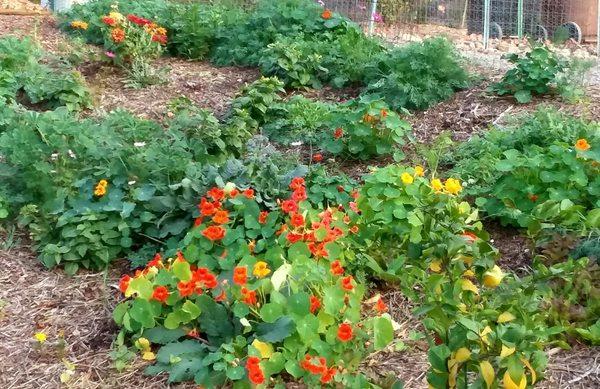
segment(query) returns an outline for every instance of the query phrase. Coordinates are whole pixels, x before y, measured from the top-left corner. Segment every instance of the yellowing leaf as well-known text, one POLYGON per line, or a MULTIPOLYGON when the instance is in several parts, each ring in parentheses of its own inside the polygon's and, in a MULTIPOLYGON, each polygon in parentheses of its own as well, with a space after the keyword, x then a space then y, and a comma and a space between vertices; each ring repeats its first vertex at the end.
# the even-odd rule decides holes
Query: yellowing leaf
POLYGON ((156 359, 156 355, 151 351, 145 351, 144 353, 143 351, 142 358, 144 360, 151 361, 156 359))
POLYGON ((470 359, 471 354, 470 350, 464 347, 462 347, 456 351, 454 358, 458 361, 456 362, 462 363, 470 359))
POLYGON ((441 272, 442 268, 441 265, 441 261, 437 260, 435 260, 429 265, 429 269, 433 272, 437 273, 441 272))
POLYGON ((471 270, 470 269, 466 270, 463 274, 463 277, 474 277, 475 275, 475 273, 471 270))
POLYGON ((491 269, 484 274, 483 283, 486 287, 492 288, 496 288, 500 283, 504 277, 506 275, 502 272, 501 268, 496 265, 491 269))
POLYGON ((267 359, 269 359, 272 355, 274 351, 273 347, 271 344, 259 341, 260 340, 256 339, 252 342, 252 346, 256 348, 260 353, 262 358, 267 359))
POLYGON ((505 313, 500 314, 497 320, 498 323, 504 323, 509 322, 516 319, 516 318, 512 313, 508 312, 503 312, 505 313))
POLYGON ((503 377, 503 383, 504 389, 525 389, 527 385, 526 375, 521 375, 521 379, 518 385, 514 382, 510 376, 510 375, 507 369, 503 377))
POLYGON ((140 337, 135 343, 136 346, 139 350, 144 351, 150 351, 150 344, 149 340, 143 337, 140 337))
POLYGON ((489 334, 493 332, 491 328, 488 326, 487 326, 481 331, 480 336, 483 342, 484 343, 489 346, 490 344, 489 340, 487 336, 489 334))
MULTIPOLYGON (((458 370, 459 364, 457 363, 453 363, 453 364, 449 369, 448 384, 451 389, 456 387, 456 378, 458 374, 458 370)), ((455 360, 451 360, 450 359, 449 364, 454 361, 455 360)))
POLYGON ((530 370, 532 378, 532 384, 536 384, 535 383, 537 379, 537 376, 535 371, 527 359, 523 358, 521 358, 521 360, 528 369, 530 370))
POLYGON ((474 285, 473 282, 467 279, 462 279, 462 283, 461 286, 463 291, 470 291, 476 294, 479 294, 479 290, 478 290, 477 286, 474 285))
POLYGON ((75 372, 71 370, 65 370, 67 371, 63 371, 60 375, 60 379, 61 383, 66 383, 70 381, 75 372))
POLYGON ((503 358, 504 358, 513 354, 516 350, 516 348, 512 347, 508 347, 503 344, 502 347, 500 357, 503 358))
POLYGON ((291 264, 285 263, 276 270, 271 277, 271 282, 275 291, 278 291, 283 285, 287 279, 288 275, 292 268, 291 264))
POLYGON ((480 368, 481 374, 488 388, 491 388, 495 378, 495 373, 493 367, 490 362, 486 361, 481 361, 480 364, 480 368))
POLYGON ((466 304, 462 303, 459 303, 457 306, 461 312, 466 313, 468 311, 467 308, 466 304))

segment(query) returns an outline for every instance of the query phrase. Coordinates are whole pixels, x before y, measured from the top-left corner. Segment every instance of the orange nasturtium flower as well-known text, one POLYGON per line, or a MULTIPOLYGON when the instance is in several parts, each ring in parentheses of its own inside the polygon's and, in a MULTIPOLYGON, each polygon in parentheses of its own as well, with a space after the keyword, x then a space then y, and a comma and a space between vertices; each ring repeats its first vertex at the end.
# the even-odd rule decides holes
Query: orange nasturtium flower
POLYGON ((208 227, 202 231, 202 235, 206 237, 208 239, 213 241, 220 240, 224 238, 226 232, 224 228, 220 226, 210 226, 208 227))
POLYGON ((326 20, 333 18, 332 17, 332 12, 328 9, 326 9, 322 12, 321 17, 326 20))
POLYGON ((111 32, 111 36, 114 42, 116 43, 120 43, 124 41, 125 39, 125 32, 122 28, 116 27, 118 28, 114 28, 111 32))
POLYGON ((101 197, 105 195, 107 191, 107 187, 108 183, 106 180, 103 179, 98 182, 94 189, 94 195, 97 197, 101 197))
POLYGON ((247 281, 247 269, 244 265, 243 267, 235 267, 233 273, 233 282, 238 285, 245 285, 247 281))
POLYGON ((169 296, 169 292, 167 288, 164 286, 157 286, 154 290, 151 298, 158 301, 162 303, 166 303, 165 302, 169 296))
POLYGON ((351 325, 347 324, 348 323, 344 323, 339 326, 337 336, 342 342, 346 342, 351 340, 353 337, 353 331, 351 325))
POLYGON ((580 139, 576 141, 575 148, 580 151, 586 151, 590 149, 591 147, 589 143, 588 143, 586 139, 580 139))
POLYGON ((213 217, 213 222, 219 224, 225 224, 229 222, 228 211, 224 210, 219 210, 221 211, 217 211, 213 217))

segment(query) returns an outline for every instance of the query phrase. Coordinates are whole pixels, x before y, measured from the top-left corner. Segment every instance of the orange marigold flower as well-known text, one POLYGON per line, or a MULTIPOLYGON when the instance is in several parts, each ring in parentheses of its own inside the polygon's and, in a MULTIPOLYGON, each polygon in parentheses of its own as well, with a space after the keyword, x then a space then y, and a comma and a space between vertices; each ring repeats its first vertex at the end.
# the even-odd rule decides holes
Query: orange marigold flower
POLYGON ((343 278, 342 279, 342 288, 347 291, 351 291, 354 289, 353 282, 353 278, 352 276, 348 276, 343 278))
POLYGON ((332 275, 337 276, 344 274, 344 270, 339 260, 336 260, 332 262, 330 266, 330 271, 332 275))
POLYGON ((213 187, 212 189, 207 192, 207 195, 213 199, 215 201, 220 201, 225 198, 225 193, 223 189, 217 187, 213 187))
POLYGON ((124 41, 125 39, 125 31, 121 28, 117 27, 112 30, 111 33, 112 40, 116 43, 120 43, 124 41))
POLYGON ((296 177, 291 180, 291 181, 289 188, 293 190, 296 190, 305 186, 305 182, 304 178, 300 177, 296 177))
POLYGON ((223 239, 226 233, 225 229, 223 227, 219 226, 210 226, 206 228, 206 229, 202 231, 202 235, 206 237, 208 239, 214 241, 223 239))
POLYGON ((321 306, 321 303, 319 299, 315 296, 314 295, 310 297, 310 311, 313 315, 321 306))
POLYGON ((258 222, 261 224, 265 224, 269 213, 268 211, 261 211, 258 218, 258 222))
POLYGON ((228 211, 224 210, 219 210, 214 214, 213 219, 212 219, 214 223, 221 224, 225 224, 229 222, 230 221, 228 215, 229 215, 228 211))
POLYGON ((342 128, 336 128, 334 132, 334 138, 337 139, 341 138, 344 134, 344 132, 342 128))
POLYGON ((383 313, 388 311, 388 308, 382 298, 379 298, 376 303, 374 308, 376 308, 374 309, 380 313, 383 313))
POLYGON ((321 16, 323 19, 328 20, 332 18, 332 13, 329 9, 325 9, 322 13, 321 16))
POLYGON ((322 154, 318 153, 314 154, 312 158, 313 162, 319 163, 320 162, 324 159, 323 158, 322 154))
POLYGON ((131 277, 128 275, 123 275, 119 282, 119 290, 124 294, 128 288, 129 284, 130 280, 131 282, 131 277))
POLYGON ((245 197, 249 199, 253 199, 254 197, 254 190, 250 188, 248 189, 246 189, 243 193, 245 197))
POLYGON ((353 332, 352 328, 349 324, 345 323, 344 323, 339 326, 337 336, 342 342, 346 342, 351 340, 353 337, 353 332))
POLYGON ((166 303, 165 302, 169 296, 169 292, 167 288, 164 286, 157 286, 154 290, 152 295, 151 298, 158 301, 162 303, 166 303))
POLYGON ((297 212, 298 210, 298 205, 295 201, 291 200, 286 200, 282 202, 281 207, 283 212, 288 213, 297 212))
POLYGON ((296 227, 300 227, 304 226, 305 222, 303 215, 298 213, 292 213, 290 220, 292 226, 296 227))
POLYGON ((233 281, 234 283, 242 286, 246 284, 247 280, 247 267, 245 266, 239 266, 234 268, 233 275, 233 281))
POLYGON ((585 139, 580 139, 576 141, 575 148, 580 151, 586 151, 590 149, 591 147, 587 140, 585 139))
POLYGON ((195 289, 195 283, 192 281, 185 282, 181 281, 177 284, 177 287, 181 297, 186 297, 192 295, 195 289))

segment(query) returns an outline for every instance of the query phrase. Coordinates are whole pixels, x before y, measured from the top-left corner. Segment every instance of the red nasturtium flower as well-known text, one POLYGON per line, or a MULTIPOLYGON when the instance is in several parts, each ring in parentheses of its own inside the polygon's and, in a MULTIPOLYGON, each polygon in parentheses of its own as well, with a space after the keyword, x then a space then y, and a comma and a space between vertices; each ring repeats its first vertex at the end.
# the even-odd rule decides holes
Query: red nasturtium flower
POLYGON ((302 187, 297 189, 292 193, 292 197, 291 197, 294 202, 299 202, 303 201, 307 199, 307 196, 306 191, 304 187, 302 187))
POLYGON ((194 227, 197 227, 201 225, 203 221, 203 217, 198 217, 194 219, 194 227))
POLYGON ((375 308, 376 311, 380 313, 383 313, 388 311, 388 308, 382 298, 379 298, 376 303, 374 308, 375 308))
POLYGON ((213 219, 212 219, 214 223, 221 224, 225 224, 229 222, 228 211, 224 210, 219 210, 214 214, 213 219))
POLYGON ((206 288, 211 289, 215 288, 218 286, 218 282, 216 276, 213 274, 207 274, 202 281, 202 282, 206 288))
POLYGON ((226 300, 227 296, 225 291, 223 290, 219 295, 214 298, 215 301, 217 302, 221 302, 226 300))
POLYGON ((296 177, 292 179, 290 185, 289 184, 290 189, 295 190, 302 188, 305 186, 305 182, 304 178, 300 177, 296 177))
POLYGON ((345 342, 350 341, 353 337, 353 332, 352 328, 349 324, 345 323, 344 323, 339 326, 337 334, 338 339, 339 339, 343 342, 345 342))
POLYGON ((319 299, 315 296, 314 295, 310 297, 310 311, 313 315, 321 306, 321 303, 319 299))
POLYGON ((380 114, 380 115, 382 118, 386 118, 388 113, 387 114, 387 110, 383 109, 381 109, 380 114))
POLYGON ((234 268, 233 275, 233 281, 235 284, 243 286, 247 283, 247 267, 245 266, 239 266, 234 268))
POLYGON ((329 9, 325 9, 322 13, 321 16, 323 19, 328 20, 332 18, 332 13, 329 9))
POLYGON ((332 367, 328 369, 321 375, 321 380, 320 378, 321 383, 327 384, 328 383, 333 379, 337 371, 338 370, 334 367, 332 367))
POLYGON ((249 199, 253 199, 254 197, 254 190, 250 188, 248 189, 247 189, 243 192, 245 197, 249 199))
POLYGON ((247 304, 250 305, 256 305, 257 302, 256 291, 250 290, 244 287, 242 287, 242 301, 247 304))
POLYGON ((296 227, 300 227, 304 226, 305 222, 303 215, 298 213, 292 213, 290 220, 292 226, 296 227))
POLYGON ((195 289, 195 282, 191 281, 186 282, 180 281, 177 285, 177 287, 181 297, 186 297, 192 295, 195 289))
POLYGON ((124 41, 125 39, 125 32, 123 29, 116 27, 118 28, 114 28, 111 32, 111 36, 114 42, 116 43, 120 43, 124 41))
POLYGON ((130 280, 131 282, 131 277, 128 275, 123 275, 119 282, 119 290, 124 294, 128 288, 129 284, 130 280))
POLYGON ((102 22, 109 26, 115 26, 116 24, 116 20, 110 17, 106 16, 105 16, 101 18, 102 22))
POLYGON ((165 302, 169 296, 169 292, 167 288, 164 286, 157 286, 154 290, 152 295, 151 298, 158 301, 162 303, 166 303, 165 302))
POLYGON ((324 159, 323 158, 322 154, 318 153, 314 154, 312 158, 313 162, 319 163, 320 162, 324 159))
POLYGON ((269 213, 268 211, 261 211, 258 218, 258 222, 261 224, 265 224, 269 213))
POLYGON ((347 291, 351 291, 354 289, 353 282, 353 278, 351 275, 349 276, 342 278, 342 288, 347 291))
POLYGON ((337 128, 334 132, 334 138, 337 139, 341 138, 344 134, 344 132, 342 128, 337 128))
POLYGON ((302 240, 304 236, 303 234, 299 234, 292 232, 291 232, 287 234, 286 239, 292 244, 302 240))
POLYGON ((210 226, 208 227, 202 231, 202 235, 206 237, 208 239, 213 241, 220 240, 224 238, 226 232, 224 228, 220 226, 210 226))
POLYGON ((214 187, 206 193, 210 197, 215 201, 221 201, 223 198, 224 200, 225 193, 223 189, 216 187, 214 187))
POLYGON ((291 200, 286 200, 282 202, 281 207, 283 212, 288 213, 297 212, 298 210, 298 205, 295 201, 291 200))
POLYGON ((210 216, 214 214, 216 212, 220 205, 217 201, 217 203, 212 203, 208 201, 203 197, 201 200, 200 204, 198 206, 200 213, 204 216, 210 216))
POLYGON ((336 276, 344 274, 344 270, 339 260, 336 260, 332 262, 330 266, 330 270, 331 274, 336 276))
POLYGON ((160 254, 161 253, 157 253, 151 261, 147 263, 146 267, 148 268, 152 267, 156 267, 158 268, 163 267, 162 258, 160 254))

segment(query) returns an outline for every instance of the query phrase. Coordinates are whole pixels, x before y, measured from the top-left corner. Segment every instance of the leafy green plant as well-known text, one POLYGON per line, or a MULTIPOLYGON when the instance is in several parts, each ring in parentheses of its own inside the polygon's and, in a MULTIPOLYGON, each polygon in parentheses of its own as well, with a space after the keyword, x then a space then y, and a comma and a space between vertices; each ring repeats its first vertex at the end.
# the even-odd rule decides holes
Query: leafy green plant
POLYGON ((376 95, 384 99, 388 105, 394 109, 425 109, 434 104, 450 97, 457 90, 467 88, 470 83, 470 77, 461 65, 461 60, 452 44, 444 38, 432 38, 419 43, 414 43, 388 51, 383 52, 374 58, 365 69, 364 83, 367 87, 363 93, 376 95))
POLYGON ((507 72, 501 81, 491 86, 490 91, 500 95, 512 95, 520 103, 530 102, 535 95, 545 95, 557 93, 567 98, 571 98, 581 94, 580 86, 575 82, 574 73, 582 74, 591 67, 591 63, 587 64, 583 62, 563 58, 546 46, 538 45, 522 57, 516 54, 511 54, 506 58, 515 66, 507 72))
POLYGON ((402 119, 381 100, 364 97, 341 105, 331 113, 331 117, 329 133, 325 133, 322 145, 325 150, 335 155, 342 155, 360 159, 367 159, 374 156, 388 155, 392 153, 396 147, 402 146, 410 135, 410 125, 402 119))
POLYGON ((253 128, 257 129, 269 121, 269 111, 272 107, 282 101, 281 94, 286 91, 283 88, 284 84, 280 80, 275 77, 268 78, 263 77, 242 88, 238 96, 232 102, 229 116, 244 118, 244 114, 248 116, 250 120, 249 124, 253 128))

